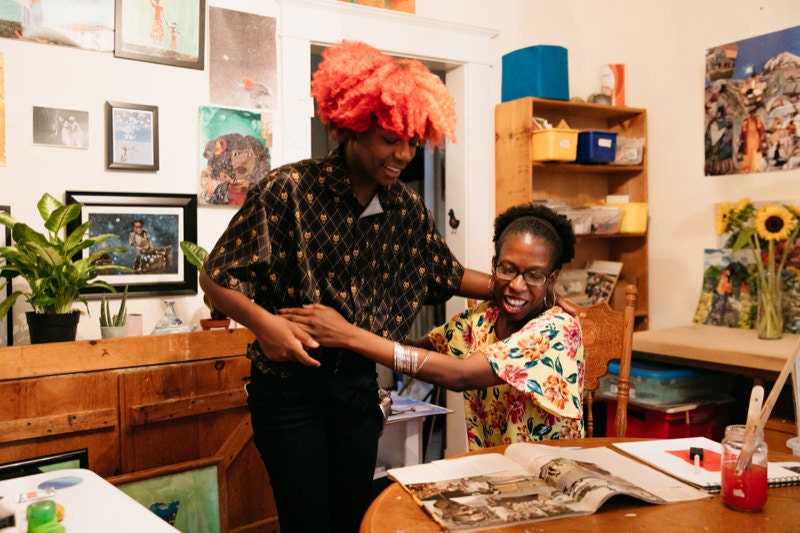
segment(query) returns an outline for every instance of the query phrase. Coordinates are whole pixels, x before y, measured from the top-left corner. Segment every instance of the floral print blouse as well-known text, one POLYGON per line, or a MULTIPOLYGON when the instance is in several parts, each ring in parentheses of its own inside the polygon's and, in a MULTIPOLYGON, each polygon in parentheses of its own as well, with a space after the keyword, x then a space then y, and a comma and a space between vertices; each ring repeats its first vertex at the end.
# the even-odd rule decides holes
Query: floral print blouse
POLYGON ((456 316, 449 322, 431 331, 428 336, 438 352, 464 359, 474 352, 482 350, 496 373, 506 384, 464 392, 467 430, 470 449, 475 449, 518 442, 530 442, 548 439, 577 438, 584 436, 582 398, 585 369, 581 333, 577 320, 556 305, 532 320, 507 339, 498 340, 495 335, 495 324, 500 311, 492 302, 483 302, 456 316))

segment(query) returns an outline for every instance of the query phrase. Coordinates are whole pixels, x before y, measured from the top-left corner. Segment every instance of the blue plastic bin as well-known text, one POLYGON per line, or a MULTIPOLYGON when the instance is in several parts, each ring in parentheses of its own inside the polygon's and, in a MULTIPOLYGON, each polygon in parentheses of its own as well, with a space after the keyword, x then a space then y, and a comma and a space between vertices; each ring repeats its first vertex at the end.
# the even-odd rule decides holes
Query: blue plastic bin
POLYGON ((568 65, 568 55, 565 47, 551 45, 535 45, 505 54, 502 58, 502 77, 501 100, 504 102, 528 96, 564 100, 569 100, 568 65))
POLYGON ((614 161, 616 153, 616 141, 617 133, 606 131, 582 131, 578 134, 576 162, 585 164, 590 163, 608 163, 614 161))
MULTIPOLYGON (((678 366, 646 361, 631 361, 631 384, 630 399, 640 403, 656 405, 683 403, 700 399, 718 399, 728 394, 733 383, 733 376, 730 374, 702 369, 678 366)), ((615 397, 619 373, 619 360, 614 360, 609 365, 609 374, 600 378, 599 393, 615 397)))

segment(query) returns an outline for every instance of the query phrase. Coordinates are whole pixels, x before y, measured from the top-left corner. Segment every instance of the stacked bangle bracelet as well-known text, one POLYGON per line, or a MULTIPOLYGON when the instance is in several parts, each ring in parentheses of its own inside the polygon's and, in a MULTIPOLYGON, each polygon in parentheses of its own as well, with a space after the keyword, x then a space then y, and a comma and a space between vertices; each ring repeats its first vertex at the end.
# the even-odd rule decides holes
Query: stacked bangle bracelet
POLYGON ((420 364, 419 361, 419 350, 417 347, 404 345, 394 341, 393 357, 394 355, 394 371, 409 375, 414 376, 420 371, 427 361, 430 355, 430 351, 426 350, 425 356, 420 364))

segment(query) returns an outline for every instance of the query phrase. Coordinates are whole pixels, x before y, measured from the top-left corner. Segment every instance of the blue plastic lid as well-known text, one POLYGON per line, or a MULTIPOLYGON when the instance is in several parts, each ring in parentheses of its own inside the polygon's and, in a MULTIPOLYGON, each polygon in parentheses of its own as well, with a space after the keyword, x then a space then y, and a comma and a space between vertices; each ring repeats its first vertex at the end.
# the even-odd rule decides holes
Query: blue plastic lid
MULTIPOLYGON (((631 366, 631 376, 643 377, 654 379, 671 379, 693 377, 707 373, 701 369, 642 361, 632 361, 631 366)), ((609 374, 619 374, 619 360, 614 360, 609 363, 609 374)))

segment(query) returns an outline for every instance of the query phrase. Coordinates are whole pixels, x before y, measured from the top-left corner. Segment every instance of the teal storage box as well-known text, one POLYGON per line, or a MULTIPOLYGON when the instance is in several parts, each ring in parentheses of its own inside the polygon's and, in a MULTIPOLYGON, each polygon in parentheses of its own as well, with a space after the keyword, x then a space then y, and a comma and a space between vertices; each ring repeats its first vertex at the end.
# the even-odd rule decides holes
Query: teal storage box
POLYGON ((581 163, 608 163, 614 161, 616 153, 616 141, 617 133, 608 131, 582 131, 578 133, 577 146, 577 151, 576 162, 581 163))
MULTIPOLYGON (((629 399, 637 403, 661 406, 703 400, 720 399, 728 395, 733 384, 733 376, 725 373, 646 361, 631 361, 631 385, 629 399)), ((619 360, 614 360, 609 365, 609 374, 600 378, 599 395, 616 397, 619 372, 619 360)))
POLYGON ((568 58, 567 49, 561 46, 545 45, 535 45, 505 54, 502 58, 502 77, 501 100, 504 102, 528 96, 564 100, 569 100, 568 65, 568 58))

